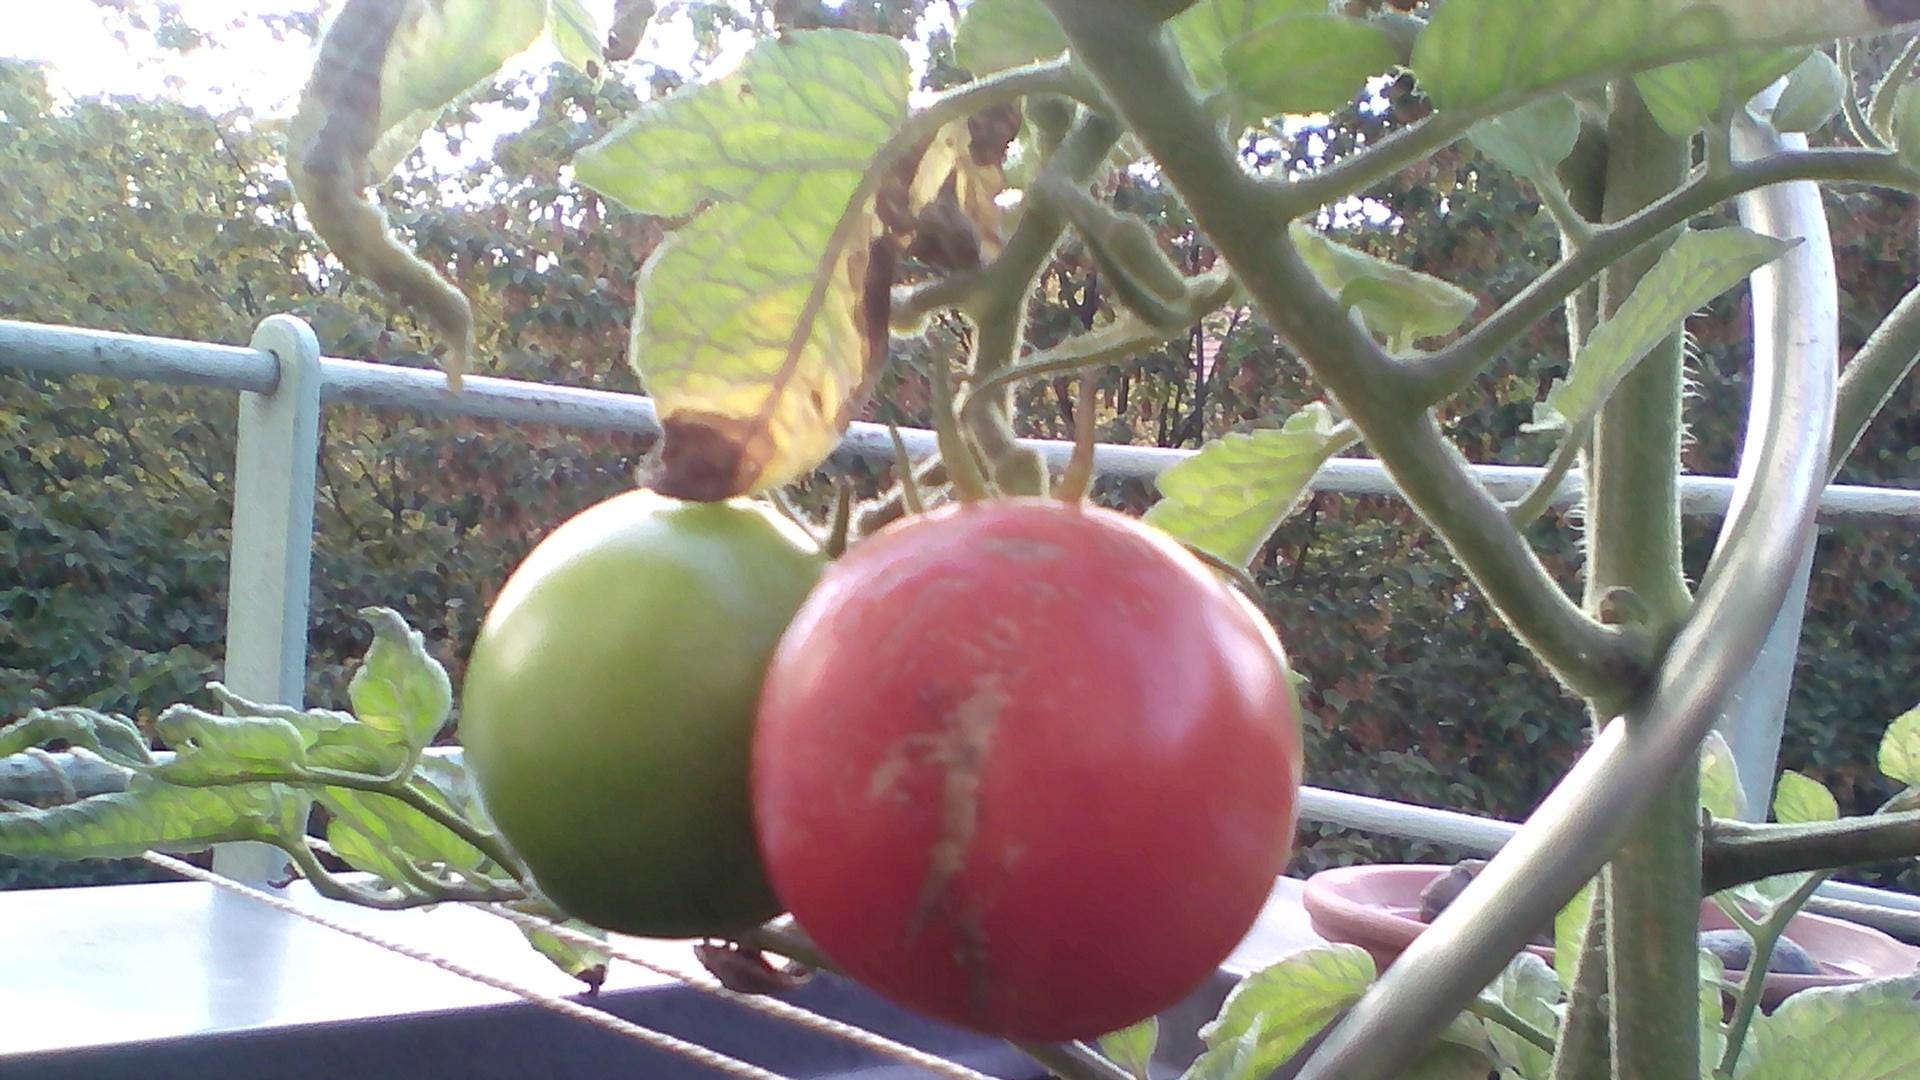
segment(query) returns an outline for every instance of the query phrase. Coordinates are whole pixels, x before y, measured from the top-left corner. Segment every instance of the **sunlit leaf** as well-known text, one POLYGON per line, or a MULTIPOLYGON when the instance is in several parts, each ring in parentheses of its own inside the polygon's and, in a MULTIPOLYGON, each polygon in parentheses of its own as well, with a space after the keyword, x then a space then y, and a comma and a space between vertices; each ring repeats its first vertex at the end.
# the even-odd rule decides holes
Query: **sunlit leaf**
POLYGON ((364 608, 360 614, 373 626, 374 640, 348 687, 356 718, 365 725, 392 736, 398 742, 416 751, 426 745, 445 723, 452 706, 452 686, 444 668, 425 651, 424 635, 410 628, 398 613, 386 608, 364 608))
POLYGON ((1920 973, 1836 987, 1818 987, 1798 992, 1785 1000, 1771 1015, 1757 1016, 1735 1071, 1735 1080, 1905 1080, 1920 1074, 1920 973))
POLYGON ((1158 1039, 1159 1027, 1157 1018, 1150 1017, 1142 1022, 1101 1037, 1097 1042, 1101 1053, 1139 1080, 1150 1080, 1150 1070, 1158 1039))
POLYGON ((1350 945, 1332 945, 1304 950, 1246 977, 1229 994, 1216 1017, 1199 1032, 1208 1049, 1188 1076, 1266 1076, 1366 990, 1376 975, 1374 963, 1366 950, 1350 945), (1227 1064, 1244 1065, 1252 1072, 1225 1069, 1227 1064))
MULTIPOLYGON (((1561 993, 1561 984, 1554 971, 1544 960, 1529 951, 1521 951, 1484 993, 1503 1005, 1515 1015, 1550 1035, 1558 1029, 1556 1009, 1561 993)), ((1486 1033, 1501 1060, 1511 1065, 1524 1080, 1546 1080, 1551 1070, 1552 1057, 1500 1023, 1486 1024, 1486 1033)))
POLYGON ((0 813, 0 856, 70 859, 136 857, 148 851, 187 852, 203 850, 217 843, 247 840, 298 841, 310 802, 305 795, 277 784, 261 783, 209 788, 178 787, 147 776, 134 776, 125 791, 104 794, 53 807, 0 813))
POLYGON ((1851 90, 1837 62, 1827 52, 1815 49, 1790 74, 1769 116, 1769 122, 1779 131, 1801 133, 1813 131, 1823 126, 1843 109, 1844 99, 1851 90))
POLYGON ((1826 787, 1810 777, 1793 770, 1786 770, 1781 776, 1777 785, 1773 807, 1775 820, 1783 824, 1797 824, 1831 821, 1839 818, 1839 809, 1836 799, 1826 787))
POLYGON ((1398 56, 1391 39, 1377 24, 1323 11, 1281 17, 1232 42, 1221 59, 1229 87, 1257 115, 1306 114, 1337 111, 1350 103, 1369 77, 1382 73, 1394 64, 1398 56))
MULTIPOLYGON (((328 811, 327 840, 336 855, 357 869, 369 872, 397 885, 409 881, 408 869, 441 869, 472 875, 498 870, 485 856, 467 842, 421 812, 388 795, 341 788, 325 788, 318 801, 328 811)), ((437 804, 451 809, 451 799, 430 784, 418 784, 437 804)))
POLYGON ((217 715, 182 704, 167 709, 156 721, 156 733, 176 753, 173 760, 152 770, 152 775, 167 782, 196 785, 240 779, 285 779, 305 763, 307 740, 297 726, 279 717, 217 715))
POLYGON ((1571 98, 1556 96, 1544 98, 1521 108, 1482 121, 1471 130, 1468 138, 1480 152, 1516 175, 1535 179, 1549 177, 1574 149, 1580 130, 1580 117, 1571 98))
POLYGON ((582 5, 581 0, 551 0, 551 22, 548 33, 563 61, 598 82, 604 71, 604 61, 602 53, 602 35, 596 19, 582 5))
POLYGON ((1890 724, 1880 744, 1878 752, 1878 766, 1881 773, 1889 778, 1910 786, 1920 786, 1920 707, 1897 716, 1890 724))
POLYGON ((870 205, 854 208, 851 230, 836 233, 870 159, 905 117, 908 82, 905 52, 890 38, 837 31, 808 31, 761 43, 735 74, 650 104, 574 160, 581 181, 632 209, 669 216, 696 215, 657 248, 641 271, 632 358, 660 412, 667 435, 658 490, 687 498, 714 499, 774 487, 813 469, 834 446, 885 359, 889 268, 868 263, 882 226, 870 205))
POLYGON ((1554 941, 1555 945, 1554 970, 1562 985, 1569 987, 1574 986, 1576 966, 1594 904, 1598 883, 1597 879, 1589 881, 1557 914, 1554 925, 1554 941))
POLYGON ((1229 76, 1223 59, 1232 43, 1283 16, 1327 13, 1328 7, 1324 0, 1203 0, 1169 22, 1169 31, 1197 86, 1204 95, 1228 88, 1229 76))
MULTIPOLYGON (((532 947, 565 973, 596 989, 604 983, 612 957, 607 951, 582 944, 572 939, 562 939, 550 931, 528 925, 516 923, 532 947)), ((569 920, 561 925, 580 934, 603 939, 607 936, 605 931, 576 920, 569 920)))
POLYGON ((1596 415, 1616 387, 1663 338, 1676 331, 1685 317, 1792 247, 1795 242, 1768 237, 1738 226, 1684 233, 1633 290, 1617 311, 1593 331, 1567 378, 1555 381, 1525 431, 1570 430, 1596 415))
POLYGON ((1311 272, 1350 309, 1358 311, 1368 328, 1400 349, 1422 339, 1446 334, 1458 327, 1477 306, 1473 295, 1437 277, 1411 270, 1333 240, 1297 221, 1289 230, 1311 272))
POLYGON ((1724 1011, 1723 999, 1724 967, 1720 959, 1711 951, 1702 948, 1698 953, 1698 981, 1700 1058, 1703 1076, 1721 1060, 1726 1042, 1726 1033, 1722 1018, 1724 1011))
POLYGON ((1728 0, 1719 3, 1679 0, 1450 0, 1437 7, 1414 49, 1413 66, 1424 88, 1441 109, 1471 109, 1507 96, 1694 58, 1701 49, 1738 50, 1802 46, 1881 28, 1869 4, 1772 4, 1760 8, 1728 0), (1703 28, 1712 24, 1728 28, 1717 39, 1703 39, 1703 28))
POLYGON ((1720 733, 1716 731, 1709 733, 1702 745, 1700 755, 1700 800, 1702 808, 1715 817, 1726 819, 1739 819, 1744 817, 1745 802, 1744 791, 1731 747, 1720 733))
POLYGON ((1147 521, 1181 540, 1234 565, 1246 565, 1275 529, 1304 502, 1312 476, 1336 448, 1334 420, 1325 405, 1315 402, 1294 413, 1281 428, 1227 435, 1203 446, 1200 452, 1162 472, 1156 482, 1162 497, 1145 515, 1147 521))
POLYGON ((956 62, 977 77, 1059 55, 1067 49, 1066 37, 1041 0, 975 0, 965 10, 955 31, 953 46, 956 62))
POLYGON ((129 718, 76 707, 59 707, 51 709, 35 709, 19 720, 0 727, 0 758, 31 748, 59 743, 86 748, 117 764, 134 767, 151 763, 152 755, 136 725, 129 718))
MULTIPOLYGON (((1649 112, 1666 132, 1679 137, 1689 136, 1722 112, 1741 105, 1756 92, 1795 68, 1806 55, 1807 49, 1742 49, 1660 67, 1635 75, 1635 83, 1649 112)), ((1710 49, 1735 37, 1731 14, 1717 8, 1699 7, 1670 21, 1663 30, 1664 47, 1710 49)))

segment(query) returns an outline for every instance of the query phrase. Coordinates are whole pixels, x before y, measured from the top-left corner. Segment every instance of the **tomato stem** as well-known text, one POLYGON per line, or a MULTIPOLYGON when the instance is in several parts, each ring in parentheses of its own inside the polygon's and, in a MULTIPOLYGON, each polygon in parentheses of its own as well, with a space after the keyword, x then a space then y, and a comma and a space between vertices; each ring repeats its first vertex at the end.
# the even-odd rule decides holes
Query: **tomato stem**
POLYGON ((924 512, 924 506, 915 471, 915 466, 897 426, 890 421, 887 426, 896 456, 896 465, 900 475, 899 486, 903 503, 908 514, 916 515, 924 512))
POLYGON ((1091 488, 1094 472, 1095 438, 1095 422, 1094 379, 1091 372, 1082 372, 1078 382, 1074 416, 1075 439, 1072 453, 1058 486, 1057 496, 1068 503, 1079 503, 1085 498, 1091 488))

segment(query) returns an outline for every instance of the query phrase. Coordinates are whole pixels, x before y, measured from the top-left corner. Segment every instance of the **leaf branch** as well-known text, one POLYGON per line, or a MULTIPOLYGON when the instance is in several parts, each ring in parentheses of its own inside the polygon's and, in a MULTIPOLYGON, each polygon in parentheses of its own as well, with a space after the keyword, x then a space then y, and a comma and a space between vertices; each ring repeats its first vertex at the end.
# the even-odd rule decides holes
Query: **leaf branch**
POLYGON ((1109 5, 1077 0, 1048 0, 1078 55, 1181 194, 1263 314, 1334 396, 1419 513, 1436 528, 1509 624, 1562 680, 1579 693, 1613 693, 1637 684, 1646 662, 1639 644, 1587 617, 1564 593, 1426 412, 1420 381, 1376 343, 1323 288, 1286 234, 1260 208, 1271 199, 1260 181, 1248 175, 1193 93, 1170 89, 1187 85, 1176 60, 1143 21, 1109 5))
POLYGON ((1778 154, 1713 173, 1699 172, 1685 185, 1617 223, 1594 230, 1587 242, 1454 343, 1438 351, 1409 361, 1415 382, 1414 397, 1433 406, 1461 388, 1538 321, 1547 316, 1597 274, 1668 231, 1740 194, 1775 184, 1794 181, 1862 182, 1909 192, 1920 191, 1920 173, 1888 151, 1819 149, 1778 154))
POLYGON ((1824 822, 1785 825, 1749 823, 1715 818, 1705 831, 1703 858, 1703 890, 1714 893, 1737 885, 1787 873, 1827 870, 1882 861, 1920 857, 1920 809, 1824 822))

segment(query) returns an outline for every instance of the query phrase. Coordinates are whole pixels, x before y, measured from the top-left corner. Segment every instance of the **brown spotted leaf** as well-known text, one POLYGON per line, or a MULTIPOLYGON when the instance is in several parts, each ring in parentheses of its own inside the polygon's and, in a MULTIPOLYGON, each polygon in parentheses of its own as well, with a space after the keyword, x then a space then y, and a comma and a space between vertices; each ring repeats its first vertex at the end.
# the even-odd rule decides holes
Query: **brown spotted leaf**
POLYGON ((835 30, 794 32, 758 45, 734 74, 652 103, 574 159, 579 180, 610 198, 642 213, 693 217, 655 250, 641 270, 631 358, 661 414, 666 437, 657 489, 675 497, 712 500, 769 489, 806 473, 825 458, 864 399, 886 354, 886 306, 895 246, 870 198, 852 206, 868 163, 905 118, 909 81, 906 53, 892 38, 835 30))

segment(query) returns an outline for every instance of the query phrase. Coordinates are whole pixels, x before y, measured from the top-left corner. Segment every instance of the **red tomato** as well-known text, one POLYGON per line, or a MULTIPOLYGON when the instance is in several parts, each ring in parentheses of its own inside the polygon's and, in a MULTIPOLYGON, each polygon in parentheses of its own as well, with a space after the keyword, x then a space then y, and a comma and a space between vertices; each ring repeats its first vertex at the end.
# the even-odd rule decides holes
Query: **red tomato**
POLYGON ((1253 607, 1164 534, 1119 514, 1042 499, 949 506, 902 522, 859 544, 827 572, 783 636, 762 687, 750 776, 758 839, 774 891, 831 960, 878 992, 935 1017, 1007 1037, 1056 1040, 1104 1034, 1164 1010, 1195 989, 1247 932, 1290 854, 1302 766, 1297 711, 1279 642, 1253 607))

